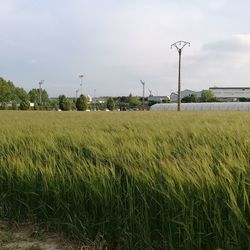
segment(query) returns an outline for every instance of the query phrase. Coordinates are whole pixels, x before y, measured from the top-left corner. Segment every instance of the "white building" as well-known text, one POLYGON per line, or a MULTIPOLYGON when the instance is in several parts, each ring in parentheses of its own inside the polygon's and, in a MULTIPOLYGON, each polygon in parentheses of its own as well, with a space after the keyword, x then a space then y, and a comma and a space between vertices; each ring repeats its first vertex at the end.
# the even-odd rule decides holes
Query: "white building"
POLYGON ((240 98, 243 98, 250 99, 250 87, 212 87, 208 89, 213 93, 216 98, 220 100, 231 101, 236 101, 240 98))
POLYGON ((93 99, 90 95, 87 95, 87 99, 89 103, 90 102, 91 103, 93 99))
MULTIPOLYGON (((181 110, 184 111, 241 111, 250 112, 250 102, 218 102, 214 103, 185 103, 181 104, 181 110)), ((177 111, 177 103, 168 103, 166 104, 156 104, 152 106, 151 105, 150 111, 177 111)))
MULTIPOLYGON (((13 103, 11 100, 8 104, 7 102, 7 107, 10 108, 12 107, 13 103)), ((32 107, 32 109, 35 105, 35 103, 30 102, 30 107, 32 107)), ((20 105, 20 103, 15 104, 17 105, 18 108, 20 105)), ((0 102, 0 107, 2 107, 2 102, 0 102)))
MULTIPOLYGON (((181 91, 181 99, 185 97, 187 97, 193 95, 197 97, 198 98, 202 97, 201 96, 201 91, 194 91, 187 89, 183 91, 181 91)), ((171 92, 170 98, 170 102, 177 102, 178 100, 178 94, 174 92, 172 94, 171 92)))

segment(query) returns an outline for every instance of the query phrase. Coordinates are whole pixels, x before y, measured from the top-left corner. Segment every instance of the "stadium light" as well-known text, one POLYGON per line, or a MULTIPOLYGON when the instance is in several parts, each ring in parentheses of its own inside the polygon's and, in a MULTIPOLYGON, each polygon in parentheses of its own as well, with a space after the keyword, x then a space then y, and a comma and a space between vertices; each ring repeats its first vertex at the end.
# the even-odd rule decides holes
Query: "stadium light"
POLYGON ((81 89, 81 95, 83 95, 83 81, 84 75, 79 75, 79 77, 81 81, 80 85, 81 89))

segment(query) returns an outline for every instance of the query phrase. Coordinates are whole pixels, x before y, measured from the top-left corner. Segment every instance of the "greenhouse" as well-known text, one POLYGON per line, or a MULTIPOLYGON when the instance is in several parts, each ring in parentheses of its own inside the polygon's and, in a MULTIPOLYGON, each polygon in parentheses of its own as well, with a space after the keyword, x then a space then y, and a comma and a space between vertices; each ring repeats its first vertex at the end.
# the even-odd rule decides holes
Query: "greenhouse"
MULTIPOLYGON (((214 103, 182 103, 181 106, 181 110, 184 111, 241 111, 250 112, 250 102, 218 102, 214 103)), ((176 111, 177 109, 177 103, 167 103, 163 104, 157 104, 153 105, 150 109, 150 111, 176 111)))

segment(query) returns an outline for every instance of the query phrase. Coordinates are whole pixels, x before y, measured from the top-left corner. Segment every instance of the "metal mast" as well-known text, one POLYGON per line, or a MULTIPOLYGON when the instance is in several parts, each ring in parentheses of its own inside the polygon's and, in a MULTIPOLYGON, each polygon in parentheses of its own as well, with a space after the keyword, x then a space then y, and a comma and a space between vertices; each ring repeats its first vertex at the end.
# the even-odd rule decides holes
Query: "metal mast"
POLYGON ((40 101, 40 107, 42 104, 42 86, 44 82, 44 80, 41 80, 39 83, 39 87, 40 101))
POLYGON ((143 111, 145 108, 145 82, 141 80, 140 81, 143 86, 143 97, 142 101, 143 107, 143 111))
POLYGON ((190 48, 190 43, 185 41, 179 41, 171 45, 171 50, 174 46, 177 50, 179 55, 179 65, 178 69, 179 67, 178 74, 178 106, 177 110, 179 111, 181 110, 180 105, 181 107, 181 60, 182 52, 185 46, 188 45, 190 48))
POLYGON ((83 95, 83 79, 84 75, 79 75, 79 77, 81 80, 80 86, 81 88, 81 95, 83 95))
POLYGON ((76 91, 76 101, 78 97, 79 90, 78 88, 76 91))
POLYGON ((94 89, 94 111, 96 111, 96 89, 94 89))

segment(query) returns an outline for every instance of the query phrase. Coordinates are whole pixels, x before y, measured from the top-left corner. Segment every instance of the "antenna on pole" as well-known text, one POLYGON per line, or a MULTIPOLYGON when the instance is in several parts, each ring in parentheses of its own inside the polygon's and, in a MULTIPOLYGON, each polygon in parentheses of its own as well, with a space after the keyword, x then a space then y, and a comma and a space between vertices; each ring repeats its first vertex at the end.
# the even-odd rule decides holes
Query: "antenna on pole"
POLYGON ((177 111, 180 111, 181 110, 180 105, 181 107, 181 58, 182 52, 186 45, 187 47, 187 44, 190 48, 190 43, 185 41, 179 41, 171 45, 171 50, 174 46, 177 50, 179 55, 179 61, 178 78, 178 104, 177 111))
POLYGON ((39 82, 39 86, 40 98, 40 107, 42 104, 42 85, 44 84, 44 80, 42 80, 39 82))
POLYGON ((145 82, 141 80, 140 81, 143 86, 143 97, 142 101, 143 111, 145 108, 145 82))

